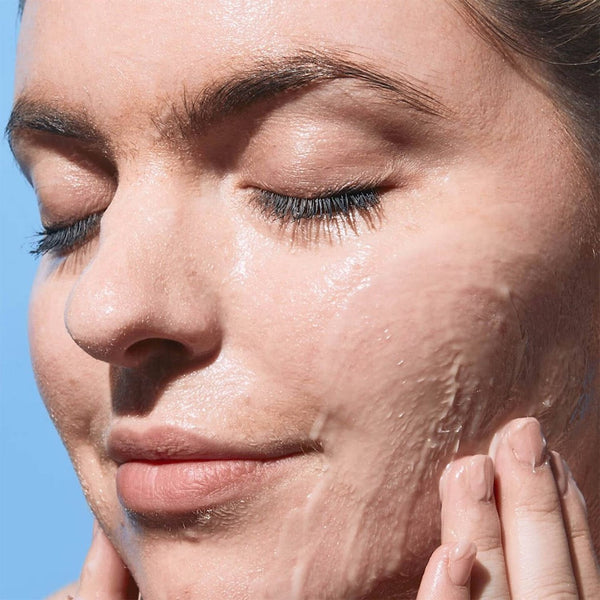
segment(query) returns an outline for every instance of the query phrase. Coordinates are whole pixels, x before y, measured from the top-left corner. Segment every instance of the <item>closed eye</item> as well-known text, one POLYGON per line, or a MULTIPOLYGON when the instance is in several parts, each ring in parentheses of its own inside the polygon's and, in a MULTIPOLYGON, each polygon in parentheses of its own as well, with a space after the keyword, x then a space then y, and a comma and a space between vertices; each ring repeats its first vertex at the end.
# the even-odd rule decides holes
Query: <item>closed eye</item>
MULTIPOLYGON (((318 197, 308 198, 285 195, 266 190, 258 190, 258 201, 262 212, 270 218, 286 223, 313 220, 331 220, 337 217, 344 217, 351 220, 355 214, 366 215, 380 206, 380 191, 372 189, 345 189, 318 197)), ((96 234, 99 228, 102 212, 89 215, 84 218, 68 224, 48 226, 36 234, 37 238, 30 253, 35 256, 41 256, 51 251, 56 251, 64 255, 84 244, 96 234)))
POLYGON ((355 214, 365 214, 378 208, 380 204, 380 191, 372 188, 366 189, 354 189, 348 188, 326 194, 322 196, 309 198, 284 195, 269 190, 259 190, 257 200, 262 211, 266 216, 284 223, 304 221, 313 219, 320 220, 331 220, 339 216, 350 218, 355 214))
POLYGON ((89 215, 84 218, 68 224, 48 226, 36 234, 37 239, 34 243, 33 247, 30 252, 33 256, 41 256, 51 251, 56 251, 62 254, 65 254, 84 244, 98 232, 102 215, 102 212, 89 215))

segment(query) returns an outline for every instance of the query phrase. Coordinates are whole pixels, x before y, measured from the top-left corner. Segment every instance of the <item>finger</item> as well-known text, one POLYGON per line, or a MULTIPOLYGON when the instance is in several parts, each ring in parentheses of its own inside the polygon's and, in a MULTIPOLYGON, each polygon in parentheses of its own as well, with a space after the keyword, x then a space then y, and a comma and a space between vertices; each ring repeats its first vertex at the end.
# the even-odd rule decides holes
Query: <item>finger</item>
POLYGON ((575 482, 570 470, 558 453, 551 451, 552 463, 558 488, 566 531, 571 554, 573 569, 580 597, 583 600, 590 600, 600 598, 600 570, 594 549, 590 529, 588 524, 584 499, 575 482))
POLYGON ((138 592, 132 577, 100 526, 94 520, 94 532, 92 542, 81 572, 79 586, 75 600, 95 600, 108 597, 112 600, 137 600, 138 592))
POLYGON ((462 542, 457 544, 449 544, 440 546, 432 555, 427 566, 420 585, 417 600, 470 600, 469 583, 471 571, 477 551, 475 545, 469 542, 462 542))
POLYGON ((473 540, 477 548, 477 558, 471 577, 471 592, 474 599, 488 599, 507 598, 509 593, 502 542, 501 525, 494 498, 494 467, 490 456, 478 455, 459 459, 450 464, 444 473, 440 485, 442 504, 442 544, 456 542, 461 539, 473 540))
POLYGON ((569 546, 556 483, 549 462, 546 446, 539 423, 533 418, 512 420, 494 439, 491 450, 496 467, 497 500, 503 534, 503 544, 511 597, 526 600, 544 598, 548 600, 577 598, 577 588, 571 562, 569 546))

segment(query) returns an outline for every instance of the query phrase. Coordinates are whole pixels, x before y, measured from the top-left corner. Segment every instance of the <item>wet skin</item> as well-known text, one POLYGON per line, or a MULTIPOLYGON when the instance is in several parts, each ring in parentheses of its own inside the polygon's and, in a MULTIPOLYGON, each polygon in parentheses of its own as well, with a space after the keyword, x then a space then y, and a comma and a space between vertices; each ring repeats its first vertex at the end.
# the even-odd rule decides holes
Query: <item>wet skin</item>
POLYGON ((413 597, 423 569, 439 538, 437 480, 454 455, 486 451, 494 430, 514 416, 538 415, 551 445, 564 455, 585 494, 591 516, 599 514, 598 477, 593 452, 598 439, 598 259, 591 250, 598 227, 592 197, 557 109, 533 78, 504 60, 475 33, 450 4, 420 0, 401 2, 174 2, 149 6, 112 2, 28 0, 22 27, 16 85, 21 115, 11 135, 14 152, 38 193, 43 224, 65 225, 102 211, 101 225, 71 247, 44 254, 32 295, 30 332, 34 366, 43 397, 71 456, 90 505, 134 575, 146 600, 190 593, 204 598, 367 597, 381 580, 413 597), (237 456, 252 451, 267 459, 289 447, 276 475, 184 513, 161 510, 135 514, 116 490, 117 465, 109 440, 118 430, 144 434, 166 425, 193 433, 237 456), (377 206, 331 219, 278 219, 264 191, 309 199, 347 188, 376 189, 377 206), (273 78, 300 65, 315 81, 255 97, 249 106, 216 105, 214 89, 267 68, 273 78), (381 73, 378 83, 356 75, 358 67, 381 73))

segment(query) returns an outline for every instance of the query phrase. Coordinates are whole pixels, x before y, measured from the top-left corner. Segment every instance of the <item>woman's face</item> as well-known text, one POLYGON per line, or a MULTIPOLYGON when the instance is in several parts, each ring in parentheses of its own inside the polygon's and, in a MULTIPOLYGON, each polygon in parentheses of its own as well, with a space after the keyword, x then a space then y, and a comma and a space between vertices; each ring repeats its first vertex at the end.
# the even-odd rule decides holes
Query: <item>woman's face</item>
POLYGON ((482 40, 453 5, 438 0, 366 1, 247 0, 146 2, 28 0, 22 25, 12 135, 13 148, 38 195, 43 223, 61 231, 50 233, 31 299, 31 343, 35 370, 45 402, 67 446, 90 505, 132 571, 145 598, 318 598, 383 597, 394 588, 410 595, 437 536, 437 478, 454 454, 486 450, 493 430, 513 415, 537 414, 551 437, 562 431, 567 459, 584 469, 569 453, 567 432, 584 433, 592 390, 597 353, 590 321, 596 300, 597 268, 589 249, 591 202, 557 111, 540 87, 482 40))

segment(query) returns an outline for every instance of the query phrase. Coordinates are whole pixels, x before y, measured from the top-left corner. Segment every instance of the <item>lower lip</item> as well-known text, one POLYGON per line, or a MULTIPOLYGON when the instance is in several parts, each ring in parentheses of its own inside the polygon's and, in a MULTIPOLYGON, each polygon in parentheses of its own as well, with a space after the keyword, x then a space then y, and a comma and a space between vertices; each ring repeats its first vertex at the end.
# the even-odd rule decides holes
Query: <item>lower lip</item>
POLYGON ((158 462, 131 461, 118 466, 116 478, 117 491, 122 504, 128 510, 141 514, 155 513, 170 514, 187 513, 243 498, 265 484, 267 478, 273 476, 287 459, 278 459, 269 461, 247 460, 221 460, 158 462))

